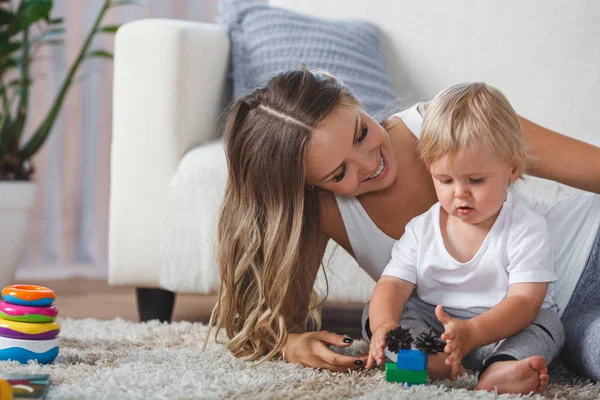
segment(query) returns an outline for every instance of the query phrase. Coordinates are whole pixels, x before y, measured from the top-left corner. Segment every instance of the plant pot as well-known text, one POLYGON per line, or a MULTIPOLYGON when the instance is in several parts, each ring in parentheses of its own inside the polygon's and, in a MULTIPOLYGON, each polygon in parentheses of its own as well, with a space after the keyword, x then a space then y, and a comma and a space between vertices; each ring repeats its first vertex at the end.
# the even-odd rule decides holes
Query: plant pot
POLYGON ((36 195, 36 183, 28 181, 0 181, 0 290, 7 285, 13 284, 15 273, 26 241, 29 228, 29 222, 36 195))

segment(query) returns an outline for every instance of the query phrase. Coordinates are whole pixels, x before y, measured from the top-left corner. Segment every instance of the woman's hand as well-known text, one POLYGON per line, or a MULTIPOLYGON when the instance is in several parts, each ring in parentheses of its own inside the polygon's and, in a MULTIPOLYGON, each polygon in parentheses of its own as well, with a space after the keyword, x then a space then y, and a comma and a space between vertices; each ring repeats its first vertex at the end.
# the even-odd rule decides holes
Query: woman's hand
POLYGON ((392 323, 388 324, 383 324, 376 328, 371 338, 370 350, 366 366, 367 369, 371 369, 375 366, 374 363, 378 365, 383 365, 385 359, 384 352, 386 345, 386 337, 388 332, 393 329, 397 327, 397 323, 392 323))
POLYGON ((444 325, 445 331, 440 338, 447 343, 444 349, 445 353, 449 354, 445 361, 446 365, 452 366, 450 379, 455 381, 461 368, 463 357, 474 349, 473 338, 471 326, 468 321, 464 321, 459 319, 453 318, 443 311, 442 305, 438 305, 435 310, 436 317, 444 325))
POLYGON ((341 347, 348 347, 352 344, 353 340, 342 335, 335 334, 327 331, 318 331, 299 334, 292 333, 288 334, 287 344, 284 347, 285 357, 286 361, 314 368, 330 370, 336 372, 347 372, 348 370, 361 369, 365 364, 367 356, 354 357, 346 356, 338 354, 329 349, 330 345, 341 347))

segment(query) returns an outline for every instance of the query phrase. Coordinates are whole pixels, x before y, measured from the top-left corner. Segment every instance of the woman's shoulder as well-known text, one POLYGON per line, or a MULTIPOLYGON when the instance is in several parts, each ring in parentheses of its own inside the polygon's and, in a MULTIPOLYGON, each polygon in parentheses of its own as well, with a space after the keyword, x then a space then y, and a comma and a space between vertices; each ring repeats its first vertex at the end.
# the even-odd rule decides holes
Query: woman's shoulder
POLYGON ((394 114, 382 123, 382 125, 388 132, 398 128, 398 126, 408 130, 414 137, 419 138, 421 134, 421 128, 426 107, 426 103, 417 103, 412 106, 404 110, 394 114))

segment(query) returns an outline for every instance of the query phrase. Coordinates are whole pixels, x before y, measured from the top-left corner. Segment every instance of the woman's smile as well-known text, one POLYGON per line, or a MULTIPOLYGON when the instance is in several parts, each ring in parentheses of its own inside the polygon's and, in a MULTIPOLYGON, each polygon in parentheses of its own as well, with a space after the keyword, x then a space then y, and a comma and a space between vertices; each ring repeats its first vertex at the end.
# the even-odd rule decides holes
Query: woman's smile
POLYGON ((389 169, 383 151, 382 147, 380 147, 380 163, 376 171, 366 179, 361 183, 363 183, 371 181, 378 181, 384 179, 389 169))

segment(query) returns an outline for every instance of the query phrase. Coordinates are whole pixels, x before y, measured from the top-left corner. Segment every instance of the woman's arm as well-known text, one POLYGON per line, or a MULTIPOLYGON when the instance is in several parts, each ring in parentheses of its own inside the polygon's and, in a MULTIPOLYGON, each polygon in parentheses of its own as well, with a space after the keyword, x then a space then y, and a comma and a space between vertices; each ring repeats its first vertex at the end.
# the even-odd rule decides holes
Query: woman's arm
POLYGON ((521 117, 520 121, 523 133, 528 149, 528 153, 532 156, 527 164, 528 173, 534 176, 552 180, 580 189, 600 194, 600 148, 595 146, 550 130, 521 117))

